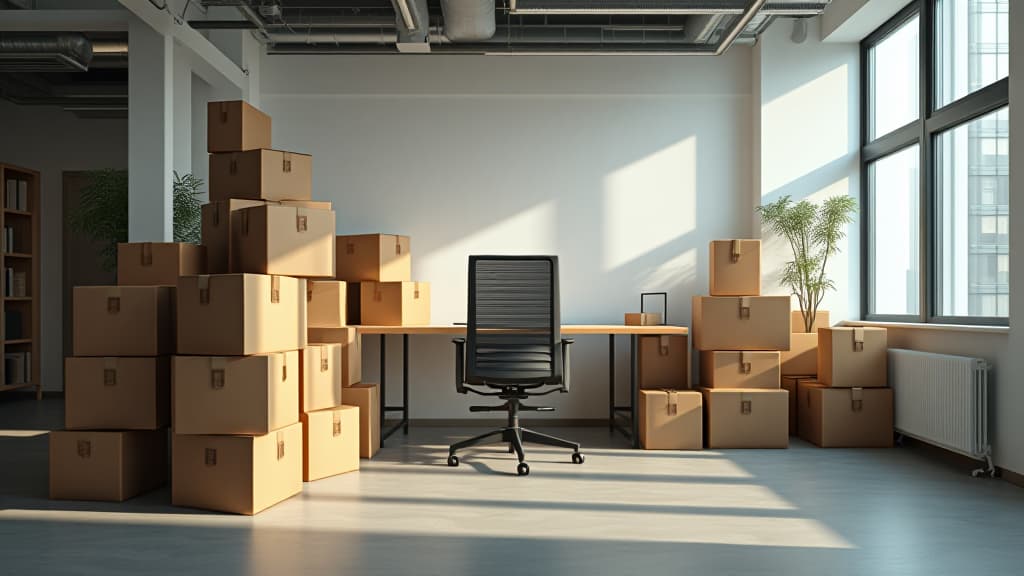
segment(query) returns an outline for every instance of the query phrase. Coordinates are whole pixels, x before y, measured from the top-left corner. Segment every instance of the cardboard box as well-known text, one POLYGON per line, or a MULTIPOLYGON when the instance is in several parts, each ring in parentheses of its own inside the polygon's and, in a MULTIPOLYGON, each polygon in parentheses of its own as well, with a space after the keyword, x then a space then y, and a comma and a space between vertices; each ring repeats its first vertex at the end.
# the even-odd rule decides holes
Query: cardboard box
POLYGON ((372 458, 379 450, 381 441, 380 402, 379 385, 375 383, 360 383, 343 389, 342 396, 344 405, 357 406, 359 409, 360 431, 359 435, 360 441, 360 458, 372 458))
POLYGON ((347 286, 345 281, 308 281, 307 286, 307 304, 308 328, 341 328, 347 325, 347 286))
POLYGON ((167 429, 141 431, 52 431, 49 435, 49 498, 54 499, 108 501, 123 501, 164 485, 167 480, 167 429))
POLYGON ((339 328, 309 328, 309 345, 314 346, 320 344, 339 344, 341 348, 341 377, 342 387, 348 387, 360 382, 362 378, 361 365, 362 356, 361 349, 361 338, 354 326, 339 328))
POLYGON ((324 410, 302 413, 304 454, 303 463, 303 480, 307 482, 359 469, 360 421, 360 409, 355 406, 340 406, 324 410))
POLYGON ((172 505, 250 515, 254 514, 302 492, 303 435, 301 422, 296 423, 260 436, 185 435, 177 434, 173 436, 172 459, 172 505))
POLYGON ((361 320, 364 325, 394 326, 428 325, 430 321, 430 284, 426 282, 361 282, 361 320))
POLYGON ((827 386, 844 388, 861 387, 887 387, 887 332, 885 328, 867 327, 834 327, 818 329, 818 381, 827 386))
POLYGON ((706 435, 708 448, 788 448, 788 416, 789 400, 787 390, 743 389, 718 389, 702 388, 706 410, 706 435))
POLYGON ((300 352, 301 360, 300 365, 302 369, 301 378, 301 384, 299 388, 300 408, 302 412, 307 412, 340 406, 342 402, 343 345, 336 343, 326 343, 309 345, 300 352))
POLYGON ((706 351, 701 353, 700 371, 702 387, 720 389, 739 388, 762 389, 780 389, 780 352, 769 351, 706 351))
POLYGON ((73 288, 73 352, 75 356, 159 356, 173 353, 175 338, 175 288, 163 286, 81 286, 73 288))
POLYGON ((207 141, 208 152, 223 152, 244 151, 271 147, 272 122, 270 116, 243 101, 234 101, 209 102, 207 106, 207 141))
POLYGON ((371 281, 376 282, 406 282, 411 280, 411 242, 409 237, 388 234, 336 236, 336 279, 351 282, 371 281))
POLYGON ((781 372, 783 376, 817 376, 818 333, 793 332, 790 337, 791 345, 789 350, 781 352, 781 372))
POLYGON ((625 313, 624 324, 628 326, 638 326, 661 325, 663 324, 661 314, 653 313, 625 313))
MULTIPOLYGON (((826 328, 830 327, 830 313, 826 310, 818 310, 815 316, 815 320, 812 328, 811 333, 816 333, 819 328, 826 328)), ((803 316, 799 310, 791 311, 791 321, 792 325, 791 330, 794 333, 806 333, 803 316)))
POLYGON ((639 389, 684 389, 689 388, 690 373, 688 359, 688 335, 644 335, 638 337, 637 382, 639 389))
POLYGON ((761 240, 734 239, 732 240, 716 240, 709 243, 710 279, 710 296, 757 296, 761 294, 761 240))
POLYGON ((180 278, 178 288, 178 354, 190 355, 240 356, 297 350, 305 347, 307 341, 305 280, 287 277, 246 274, 188 276, 180 278))
POLYGON ((785 296, 714 297, 694 296, 692 300, 692 316, 694 349, 702 351, 727 350, 788 350, 790 346, 790 298, 785 296))
POLYGON ((800 437, 821 447, 893 447, 893 394, 891 388, 831 388, 811 381, 801 381, 798 385, 798 399, 800 419, 800 437))
POLYGON ((237 255, 237 272, 306 277, 334 278, 335 269, 334 241, 335 213, 331 210, 325 210, 295 206, 265 204, 232 212, 232 253, 237 255))
POLYGON ((209 164, 209 201, 219 201, 233 198, 276 201, 287 200, 310 200, 312 195, 312 157, 304 154, 268 149, 257 149, 248 151, 211 154, 209 164))
POLYGON ((790 436, 795 436, 799 434, 799 417, 798 386, 800 382, 815 382, 815 378, 811 377, 793 376, 782 376, 781 387, 789 393, 789 432, 790 436))
POLYGON ((149 430, 166 428, 170 421, 170 366, 168 357, 108 358, 69 357, 65 361, 65 428, 70 429, 98 429, 149 430))
POLYGON ((202 274, 206 274, 206 250, 203 246, 187 243, 122 243, 118 243, 117 270, 118 284, 124 286, 176 286, 179 276, 202 274))
POLYGON ((191 435, 227 434, 263 435, 299 421, 299 394, 301 375, 300 355, 298 351, 234 357, 177 356, 173 358, 174 433, 191 435))
POLYGON ((702 397, 701 392, 686 390, 640 390, 638 411, 639 423, 639 436, 641 447, 645 449, 699 450, 703 448, 703 434, 702 397))

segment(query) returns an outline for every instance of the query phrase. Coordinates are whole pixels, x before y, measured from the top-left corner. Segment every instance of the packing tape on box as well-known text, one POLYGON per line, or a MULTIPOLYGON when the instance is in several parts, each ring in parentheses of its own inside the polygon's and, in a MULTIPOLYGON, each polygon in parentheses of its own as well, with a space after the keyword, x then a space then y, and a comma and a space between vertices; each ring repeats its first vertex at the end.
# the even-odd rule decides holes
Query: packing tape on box
POLYGON ((217 465, 217 449, 213 448, 206 448, 204 451, 204 462, 206 466, 212 467, 217 465))
POLYGON ((210 301, 210 275, 201 275, 197 277, 197 284, 199 295, 199 301, 201 305, 207 305, 210 301))
POLYGON ((741 249, 742 241, 737 239, 731 240, 731 258, 732 262, 739 262, 741 255, 741 249))
POLYGON ((238 171, 238 164, 237 155, 233 153, 229 161, 229 175, 236 175, 238 171))
POLYGON ((227 102, 219 102, 219 110, 220 114, 219 115, 221 123, 228 123, 228 117, 229 112, 227 102))
POLYGON ((397 255, 401 255, 402 253, 401 236, 400 236, 395 235, 395 254, 397 255))
POLYGON ((746 352, 740 350, 739 355, 740 357, 739 362, 740 372, 743 374, 751 374, 751 363, 749 358, 746 352))
POLYGON ((277 354, 280 360, 282 367, 282 373, 281 380, 286 381, 288 377, 288 370, 287 353, 282 352, 277 354))
POLYGON ((416 300, 420 299, 420 283, 415 281, 414 286, 414 291, 413 298, 416 300))
POLYGON ((346 242, 346 254, 351 255, 355 253, 355 243, 350 240, 346 242))
POLYGON ((374 301, 380 302, 382 300, 381 283, 370 283, 373 285, 373 289, 374 301))
POLYGON ((285 457, 285 446, 284 435, 282 431, 278 431, 276 435, 277 445, 277 459, 280 460, 285 457))
POLYGON ((239 210, 240 225, 241 229, 241 234, 244 236, 248 236, 249 232, 249 212, 247 209, 239 210))
POLYGON ((670 335, 660 335, 659 338, 659 356, 668 356, 670 353, 670 335))
POLYGON ((146 242, 141 244, 141 265, 145 267, 152 266, 153 262, 152 243, 146 242))
POLYGON ((750 318, 750 306, 751 302, 749 297, 744 296, 738 298, 739 308, 739 318, 750 318))
POLYGON ((678 391, 671 389, 663 389, 666 394, 667 402, 667 411, 668 415, 676 415, 678 412, 678 391))
POLYGON ((748 415, 752 413, 752 400, 746 393, 740 392, 740 411, 742 415, 748 415))
POLYGON ((863 410, 863 388, 859 388, 855 387, 850 389, 851 395, 851 411, 855 412, 859 412, 863 410))
POLYGON ((280 276, 271 276, 271 303, 275 304, 280 302, 280 276))
POLYGON ((292 166, 291 153, 287 152, 282 152, 282 172, 286 173, 290 173, 292 170, 292 166))
POLYGON ((329 366, 328 345, 319 345, 320 361, 320 371, 325 372, 329 370, 329 366))
POLYGON ((333 410, 332 413, 332 436, 336 437, 341 435, 341 414, 339 410, 333 410))
POLYGON ((107 292, 107 312, 110 314, 118 314, 121 309, 121 292, 119 287, 108 287, 107 292))
POLYGON ((77 455, 82 458, 91 458, 91 440, 78 440, 77 445, 77 455))
POLYGON ((104 370, 103 372, 104 386, 117 386, 117 369, 118 359, 114 357, 104 358, 104 370))
POLYGON ((227 359, 223 357, 210 357, 210 384, 211 388, 216 390, 223 389, 226 384, 226 371, 227 359))
POLYGON ((307 282, 307 291, 306 289, 307 297, 307 302, 311 302, 313 299, 313 282, 307 282))
POLYGON ((300 233, 306 232, 308 229, 308 217, 306 211, 300 207, 296 207, 296 231, 300 233))
POLYGON ((864 328, 858 327, 854 327, 852 332, 853 336, 853 351, 862 351, 864 348, 865 332, 864 328))

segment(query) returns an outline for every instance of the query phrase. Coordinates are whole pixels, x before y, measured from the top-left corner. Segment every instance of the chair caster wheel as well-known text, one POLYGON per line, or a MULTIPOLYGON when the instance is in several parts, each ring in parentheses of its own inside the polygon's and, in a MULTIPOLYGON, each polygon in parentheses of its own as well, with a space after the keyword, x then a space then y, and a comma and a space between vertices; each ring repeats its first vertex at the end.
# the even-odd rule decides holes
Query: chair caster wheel
POLYGON ((585 460, 584 456, 582 453, 578 452, 574 452, 572 455, 572 460, 574 464, 583 464, 585 460))
POLYGON ((529 465, 525 462, 520 462, 517 467, 517 474, 520 476, 524 476, 529 475, 530 470, 529 465))
POLYGON ((457 467, 459 464, 459 459, 456 455, 452 454, 450 454, 447 460, 447 465, 450 467, 457 467))

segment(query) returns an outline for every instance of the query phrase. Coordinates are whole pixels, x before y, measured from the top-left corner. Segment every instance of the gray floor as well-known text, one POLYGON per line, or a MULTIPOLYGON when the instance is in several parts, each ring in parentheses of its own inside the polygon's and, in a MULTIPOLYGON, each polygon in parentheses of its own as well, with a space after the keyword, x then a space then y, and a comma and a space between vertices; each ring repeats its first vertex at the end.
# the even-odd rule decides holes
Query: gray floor
POLYGON ((582 467, 571 464, 567 452, 530 448, 531 476, 515 478, 512 458, 498 450, 467 454, 458 470, 445 467, 446 443, 479 430, 414 429, 407 439, 397 436, 361 471, 308 484, 303 494, 252 518, 207 513, 170 507, 167 489, 120 504, 47 501, 46 430, 61 425, 61 400, 0 399, 0 574, 344 574, 892 574, 1019 574, 1024 560, 1024 490, 1002 481, 969 478, 965 469, 917 449, 871 450, 821 450, 799 442, 784 451, 641 452, 625 449, 625 441, 603 429, 560 429, 548 431, 583 441, 588 459, 582 467))

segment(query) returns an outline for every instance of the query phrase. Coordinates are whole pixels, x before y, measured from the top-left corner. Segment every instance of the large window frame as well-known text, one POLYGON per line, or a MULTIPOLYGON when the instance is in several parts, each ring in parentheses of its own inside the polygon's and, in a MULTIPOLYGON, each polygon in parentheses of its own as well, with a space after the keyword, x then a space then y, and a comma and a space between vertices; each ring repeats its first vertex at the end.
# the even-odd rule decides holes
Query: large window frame
POLYGON ((935 184, 936 140, 943 132, 1009 106, 1009 78, 1003 78, 939 108, 935 108, 935 65, 936 59, 935 0, 913 0, 902 10, 861 42, 860 62, 861 66, 861 164, 860 169, 861 197, 861 302, 863 319, 871 321, 981 325, 1009 325, 1009 317, 953 316, 938 314, 937 249, 937 224, 936 220, 937 188, 935 184), (874 277, 872 254, 873 229, 869 169, 872 163, 916 144, 919 145, 919 267, 919 314, 873 314, 871 296, 874 277), (916 16, 919 16, 919 115, 917 119, 888 133, 870 140, 872 74, 870 50, 916 16))

